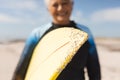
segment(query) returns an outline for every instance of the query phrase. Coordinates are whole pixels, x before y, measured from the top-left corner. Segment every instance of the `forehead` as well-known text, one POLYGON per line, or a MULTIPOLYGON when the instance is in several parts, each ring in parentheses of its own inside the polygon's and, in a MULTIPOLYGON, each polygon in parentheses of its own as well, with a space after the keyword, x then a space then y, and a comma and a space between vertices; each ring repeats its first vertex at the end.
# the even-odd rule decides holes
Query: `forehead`
POLYGON ((70 2, 72 0, 49 0, 50 4, 52 2, 70 2))

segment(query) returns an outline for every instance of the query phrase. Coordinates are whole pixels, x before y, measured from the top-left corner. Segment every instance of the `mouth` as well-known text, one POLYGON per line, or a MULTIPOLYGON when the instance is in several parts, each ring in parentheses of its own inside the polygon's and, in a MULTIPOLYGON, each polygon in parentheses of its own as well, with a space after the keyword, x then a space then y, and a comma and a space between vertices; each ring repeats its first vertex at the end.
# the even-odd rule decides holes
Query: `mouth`
POLYGON ((59 16, 63 17, 67 16, 67 12, 61 12, 56 15, 59 16))

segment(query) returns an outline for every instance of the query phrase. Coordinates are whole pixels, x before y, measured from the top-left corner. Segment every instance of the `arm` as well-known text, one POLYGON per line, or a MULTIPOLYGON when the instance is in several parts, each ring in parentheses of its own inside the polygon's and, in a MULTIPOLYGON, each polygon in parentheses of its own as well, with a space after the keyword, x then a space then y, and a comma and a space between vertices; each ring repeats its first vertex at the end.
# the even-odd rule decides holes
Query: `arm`
MULTIPOLYGON (((98 55, 96 48, 96 46, 93 38, 91 34, 89 36, 89 40, 88 40, 90 44, 89 53, 88 54, 87 67, 89 78, 89 80, 101 80, 101 78, 100 65, 98 55)), ((89 32, 90 32, 90 31, 89 30, 89 32)))
POLYGON ((34 33, 33 32, 27 40, 23 51, 17 66, 13 76, 13 79, 11 80, 24 80, 25 75, 30 61, 33 51, 39 39, 38 39, 34 33))
POLYGON ((94 39, 91 32, 86 26, 77 24, 77 27, 86 32, 87 34, 88 32, 88 40, 90 47, 89 45, 88 57, 87 62, 87 66, 86 64, 88 72, 89 80, 101 80, 101 76, 100 65, 98 55, 96 48, 96 46, 94 40, 94 39))

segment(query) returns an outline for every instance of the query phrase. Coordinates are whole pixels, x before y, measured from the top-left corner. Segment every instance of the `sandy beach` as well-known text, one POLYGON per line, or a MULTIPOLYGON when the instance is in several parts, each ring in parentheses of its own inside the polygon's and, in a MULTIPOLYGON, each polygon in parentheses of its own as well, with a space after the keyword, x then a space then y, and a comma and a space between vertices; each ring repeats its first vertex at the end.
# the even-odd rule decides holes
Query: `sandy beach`
MULTIPOLYGON (((97 45, 97 48, 101 66, 102 76, 102 80, 120 80, 120 39, 106 38, 96 38, 95 41, 97 45)), ((0 45, 0 65, 1 63, 0 68, 0 80, 11 80, 11 78, 13 74, 15 68, 19 59, 24 46, 24 41, 13 41, 9 42, 3 42, 5 43, 1 42, 0 45)))

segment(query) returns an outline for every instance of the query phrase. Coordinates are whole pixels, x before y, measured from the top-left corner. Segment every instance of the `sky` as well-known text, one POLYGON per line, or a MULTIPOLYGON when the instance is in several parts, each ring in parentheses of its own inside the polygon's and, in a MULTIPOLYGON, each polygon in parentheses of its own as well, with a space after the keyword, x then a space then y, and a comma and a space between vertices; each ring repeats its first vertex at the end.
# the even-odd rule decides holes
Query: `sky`
MULTIPOLYGON (((40 25, 47 24, 45 23, 51 22, 52 18, 50 16, 44 3, 44 0, 0 0, 0 41, 5 41, 13 39, 25 39, 28 37, 32 30, 38 27, 40 27, 40 25)), ((71 20, 73 20, 78 23, 86 26, 89 27, 92 32, 94 37, 109 37, 120 38, 120 0, 74 0, 74 6, 71 18, 71 20)))

